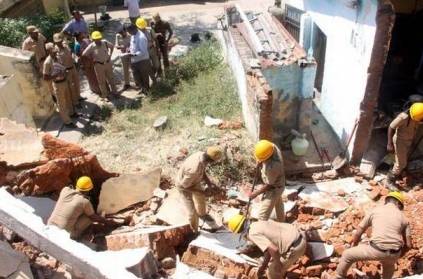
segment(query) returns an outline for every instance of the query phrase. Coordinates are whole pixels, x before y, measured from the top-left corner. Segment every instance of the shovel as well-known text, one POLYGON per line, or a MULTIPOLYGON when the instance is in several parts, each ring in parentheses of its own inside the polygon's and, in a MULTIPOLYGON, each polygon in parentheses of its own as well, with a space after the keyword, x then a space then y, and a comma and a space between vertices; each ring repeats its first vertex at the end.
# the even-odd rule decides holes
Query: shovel
POLYGON ((345 166, 348 161, 346 154, 347 154, 348 148, 352 139, 352 138, 356 131, 356 129, 358 125, 358 121, 356 121, 354 126, 352 132, 349 137, 348 140, 347 144, 344 150, 335 157, 332 163, 333 168, 334 170, 338 170, 345 166))

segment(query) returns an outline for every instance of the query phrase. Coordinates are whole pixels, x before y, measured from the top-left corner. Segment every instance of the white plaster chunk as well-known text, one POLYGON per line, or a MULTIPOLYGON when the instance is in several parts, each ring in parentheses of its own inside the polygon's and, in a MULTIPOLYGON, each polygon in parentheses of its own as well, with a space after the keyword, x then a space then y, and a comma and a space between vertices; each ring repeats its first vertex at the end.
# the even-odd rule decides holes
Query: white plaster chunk
POLYGON ((175 58, 183 56, 187 54, 189 50, 189 46, 185 45, 181 45, 179 44, 175 46, 174 46, 169 53, 169 58, 175 58))
POLYGON ((109 179, 103 183, 99 199, 99 205, 97 209, 97 213, 113 214, 134 204, 148 200, 153 197, 153 193, 160 183, 161 169, 157 168, 145 174, 125 174, 109 179))
POLYGON ((181 202, 182 197, 178 190, 179 189, 174 188, 168 192, 168 197, 163 200, 162 205, 156 215, 157 219, 165 222, 171 225, 185 225, 190 223, 188 217, 189 213, 188 209, 185 205, 185 203, 181 202))
POLYGON ((317 183, 314 185, 318 188, 317 189, 323 192, 333 193, 337 193, 339 190, 343 190, 345 193, 350 194, 364 190, 364 188, 360 183, 356 182, 354 178, 352 177, 348 177, 350 178, 339 179, 331 181, 317 183))
POLYGON ((171 277, 173 279, 212 279, 216 278, 209 274, 195 269, 190 267, 182 262, 178 261, 177 264, 175 272, 171 277))
MULTIPOLYGON (((73 273, 87 279, 131 279, 140 278, 133 273, 128 271, 128 269, 133 269, 136 262, 143 264, 143 260, 147 253, 145 249, 132 249, 128 251, 119 251, 122 253, 96 252, 84 245, 71 239, 68 233, 54 226, 47 226, 43 224, 41 218, 33 214, 34 209, 23 202, 15 198, 3 189, 0 189, 0 222, 14 231, 18 234, 30 244, 55 258, 59 261, 71 267, 73 273)), ((141 275, 141 278, 150 278, 147 276, 141 275)), ((154 266, 149 268, 154 271, 154 266)))
POLYGON ((312 251, 312 260, 315 261, 316 261, 328 258, 332 255, 334 251, 334 247, 325 243, 321 242, 309 242, 308 244, 312 251))
POLYGON ((42 155, 43 147, 41 143, 41 136, 37 134, 35 129, 25 127, 25 125, 16 123, 6 118, 0 118, 0 137, 1 141, 0 148, 0 161, 5 161, 8 165, 17 166, 37 162, 42 160, 42 155))
POLYGON ((205 126, 209 127, 218 126, 222 124, 223 122, 223 120, 221 119, 215 118, 208 116, 206 116, 204 120, 204 122, 205 126))

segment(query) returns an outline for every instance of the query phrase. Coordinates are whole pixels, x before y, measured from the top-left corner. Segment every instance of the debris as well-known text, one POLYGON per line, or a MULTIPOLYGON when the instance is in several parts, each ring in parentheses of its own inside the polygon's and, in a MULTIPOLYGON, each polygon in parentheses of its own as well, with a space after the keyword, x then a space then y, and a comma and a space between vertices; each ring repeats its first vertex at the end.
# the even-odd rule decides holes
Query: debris
POLYGON ((174 258, 170 257, 167 257, 161 260, 161 266, 165 269, 171 269, 176 267, 176 262, 174 258))
POLYGON ((148 248, 136 249, 117 251, 96 252, 84 245, 69 238, 69 233, 54 226, 47 226, 43 224, 41 218, 32 213, 33 209, 23 202, 16 199, 4 190, 0 189, 0 218, 1 223, 7 223, 10 228, 31 244, 52 256, 62 263, 72 267, 72 271, 76 276, 88 279, 105 279, 122 278, 133 279, 141 277, 144 278, 151 278, 153 274, 157 273, 157 265, 151 253, 148 248))
POLYGON ((179 189, 174 188, 168 192, 168 197, 163 200, 162 205, 156 215, 157 219, 165 222, 171 225, 182 225, 189 224, 188 215, 188 210, 184 203, 180 202, 182 197, 178 190, 179 189))
POLYGON ((187 54, 190 48, 186 45, 176 45, 172 47, 168 55, 169 57, 169 59, 173 59, 178 58, 187 54))
POLYGON ((166 116, 162 116, 158 118, 154 121, 153 126, 156 129, 162 129, 166 126, 168 119, 168 117, 166 116))
POLYGON ((0 278, 11 279, 17 278, 21 278, 32 279, 33 275, 30 267, 28 258, 22 253, 16 251, 12 249, 8 243, 0 240, 0 278))
POLYGON ((243 125, 242 121, 238 121, 240 120, 236 121, 223 121, 223 123, 219 124, 218 127, 219 129, 224 130, 237 130, 242 128, 243 126, 243 125))
POLYGON ((0 240, 6 240, 10 242, 11 242, 16 238, 17 234, 3 225, 0 225, 0 240))
POLYGON ((154 189, 153 193, 154 197, 159 197, 157 198, 163 199, 167 196, 167 192, 159 188, 155 188, 157 189, 154 189))
POLYGON ((115 213, 134 204, 148 200, 152 197, 155 189, 159 186, 160 182, 161 169, 158 168, 144 174, 124 174, 114 178, 111 178, 102 185, 97 212, 100 213, 110 214, 115 213))
POLYGON ((223 120, 215 118, 208 116, 206 116, 204 120, 204 125, 208 127, 218 126, 223 123, 223 120))
POLYGON ((313 261, 317 261, 328 258, 332 255, 334 251, 334 247, 325 243, 321 242, 309 242, 308 244, 311 249, 312 259, 313 261))
POLYGON ((210 275, 209 274, 190 267, 182 262, 178 261, 177 263, 175 272, 172 277, 174 279, 215 279, 217 278, 210 275))
POLYGON ((129 227, 122 227, 112 232, 110 235, 106 236, 106 243, 108 250, 116 251, 126 249, 131 249, 135 248, 148 247, 153 250, 156 257, 160 260, 167 257, 171 257, 175 255, 175 247, 176 247, 183 243, 192 232, 188 224, 181 226, 153 226, 145 228, 129 227))
POLYGON ((336 213, 341 212, 348 208, 348 204, 344 200, 339 197, 329 194, 331 193, 319 191, 319 189, 315 186, 309 186, 304 189, 299 195, 300 198, 305 201, 308 207, 324 209, 336 213))
POLYGON ((0 133, 1 137, 0 154, 0 162, 6 162, 7 165, 17 167, 28 166, 32 167, 45 159, 42 156, 43 147, 41 143, 41 138, 35 129, 25 127, 25 125, 17 123, 5 118, 0 118, 0 133))

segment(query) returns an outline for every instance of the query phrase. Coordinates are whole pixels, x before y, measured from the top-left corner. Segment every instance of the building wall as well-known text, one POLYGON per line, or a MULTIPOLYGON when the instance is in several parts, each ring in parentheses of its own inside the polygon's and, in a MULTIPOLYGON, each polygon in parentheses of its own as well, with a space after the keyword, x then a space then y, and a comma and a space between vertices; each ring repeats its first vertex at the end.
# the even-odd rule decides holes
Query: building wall
POLYGON ((377 10, 377 0, 361 1, 362 7, 356 8, 351 5, 352 1, 346 0, 286 0, 286 3, 306 11, 310 16, 312 20, 322 31, 327 37, 325 65, 320 106, 321 111, 341 140, 345 142, 352 130, 359 113, 360 103, 363 98, 367 81, 367 75, 376 29, 375 17, 377 10))
POLYGON ((0 15, 3 17, 10 17, 14 18, 22 16, 39 14, 44 12, 43 5, 41 0, 0 0, 0 15))
MULTIPOLYGON (((2 46, 0 46, 0 75, 7 76, 13 76, 13 80, 17 82, 15 88, 19 89, 16 94, 8 94, 8 99, 13 97, 14 99, 9 101, 12 103, 22 103, 25 108, 35 122, 42 122, 52 115, 54 111, 54 104, 46 84, 42 79, 41 75, 34 66, 33 61, 33 52, 23 51, 18 49, 2 46)), ((25 123, 30 125, 32 123, 25 123)))

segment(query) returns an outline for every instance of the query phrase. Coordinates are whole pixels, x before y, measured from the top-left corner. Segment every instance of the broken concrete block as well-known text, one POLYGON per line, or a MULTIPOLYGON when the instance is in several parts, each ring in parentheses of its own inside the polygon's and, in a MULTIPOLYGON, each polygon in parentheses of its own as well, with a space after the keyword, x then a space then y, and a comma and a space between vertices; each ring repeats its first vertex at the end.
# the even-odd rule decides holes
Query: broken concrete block
POLYGON ((168 119, 168 117, 166 116, 162 116, 158 118, 154 121, 153 126, 156 129, 162 128, 162 129, 166 126, 168 119))
POLYGON ((68 266, 72 267, 72 273, 82 278, 91 279, 112 279, 117 278, 134 279, 139 278, 139 274, 136 275, 128 271, 131 268, 143 266, 148 263, 148 268, 138 268, 137 272, 143 272, 147 269, 145 277, 142 273, 141 278, 150 278, 149 272, 153 271, 156 268, 150 260, 146 259, 149 253, 148 248, 119 251, 96 252, 84 245, 69 238, 69 233, 54 226, 47 226, 43 224, 41 218, 33 214, 33 209, 23 202, 15 198, 3 189, 0 189, 0 222, 6 225, 33 246, 50 255, 59 261, 68 266))
POLYGON ((188 250, 184 254, 182 258, 182 262, 195 269, 203 271, 212 275, 219 274, 224 274, 228 278, 243 278, 248 276, 250 269, 254 266, 253 259, 248 260, 238 254, 236 248, 243 244, 239 240, 239 236, 229 232, 210 233, 206 232, 201 232, 199 236, 189 244, 188 250))
POLYGON ((328 258, 332 255, 334 251, 334 247, 323 242, 309 242, 308 244, 311 249, 312 259, 314 261, 316 261, 328 258))
POLYGON ((304 188, 304 190, 298 195, 302 200, 306 201, 306 207, 317 208, 330 211, 336 213, 344 211, 348 208, 348 204, 341 198, 336 195, 331 194, 327 192, 320 191, 316 186, 309 186, 304 188))
POLYGON ((159 188, 156 188, 153 192, 153 194, 154 196, 159 198, 162 199, 166 198, 167 194, 167 192, 159 188))
POLYGON ((207 128, 208 127, 218 126, 223 123, 223 121, 224 120, 215 118, 208 116, 206 116, 204 120, 204 124, 207 128))
POLYGON ((24 197, 18 197, 19 200, 21 200, 30 206, 34 209, 34 214, 42 218, 44 224, 47 224, 47 222, 52 213, 55 206, 56 202, 50 198, 40 197, 22 196, 24 197))
POLYGON ((168 197, 163 200, 162 205, 156 215, 157 219, 167 223, 171 225, 184 225, 189 224, 188 215, 189 213, 187 208, 184 203, 181 202, 182 197, 178 190, 179 189, 174 188, 168 192, 168 197))
POLYGON ((12 248, 7 242, 1 241, 0 242, 0 278, 11 279, 21 278, 22 279, 32 279, 33 277, 30 267, 28 258, 24 254, 14 250, 12 248))
POLYGON ((79 145, 64 141, 53 136, 47 133, 48 134, 43 135, 42 140, 42 144, 44 148, 43 154, 50 160, 66 158, 71 158, 84 156, 89 154, 89 152, 85 150, 81 147, 79 145))
POLYGON ((160 260, 166 257, 174 256, 175 252, 174 248, 183 243, 192 232, 189 225, 185 225, 181 226, 154 226, 147 228, 127 227, 123 229, 119 229, 106 236, 106 243, 108 250, 117 251, 117 250, 147 247, 154 251, 155 256, 160 260))
POLYGON ((144 174, 124 174, 114 178, 108 179, 102 186, 99 199, 99 204, 97 210, 98 213, 113 214, 134 204, 148 200, 153 197, 153 193, 160 183, 161 169, 158 168, 144 174))
POLYGON ((17 236, 17 234, 11 230, 4 226, 0 225, 0 240, 6 240, 10 242, 14 242, 13 241, 17 236))
POLYGON ((32 166, 46 159, 42 155, 43 147, 41 143, 41 137, 35 129, 25 127, 25 125, 17 123, 6 118, 0 118, 0 134, 1 138, 0 151, 0 162, 6 162, 7 165, 17 167, 32 166))
POLYGON ((200 271, 194 268, 192 268, 185 264, 181 262, 177 262, 177 264, 175 272, 172 277, 174 279, 214 279, 217 278, 212 276, 207 273, 200 271))

